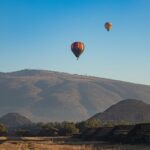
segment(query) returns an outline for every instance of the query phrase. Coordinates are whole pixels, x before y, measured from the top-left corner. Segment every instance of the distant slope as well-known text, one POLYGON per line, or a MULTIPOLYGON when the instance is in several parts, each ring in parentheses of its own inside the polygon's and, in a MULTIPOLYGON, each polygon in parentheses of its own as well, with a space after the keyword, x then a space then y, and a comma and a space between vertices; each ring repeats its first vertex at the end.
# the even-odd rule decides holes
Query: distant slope
POLYGON ((141 101, 133 99, 129 99, 122 101, 112 106, 103 112, 104 113, 99 113, 92 117, 92 118, 96 118, 101 120, 108 121, 112 120, 115 121, 122 121, 137 122, 150 122, 150 104, 147 104, 141 101))
POLYGON ((74 75, 69 74, 50 71, 36 70, 26 70, 28 69, 10 73, 0 73, 0 116, 9 112, 16 112, 23 114, 31 119, 35 121, 51 121, 74 120, 72 121, 82 120, 86 119, 95 114, 103 111, 107 108, 123 99, 127 99, 129 98, 136 99, 140 99, 145 102, 150 103, 150 86, 143 85, 113 80, 88 76, 74 75))
POLYGON ((9 113, 5 115, 0 118, 0 123, 3 123, 6 127, 10 128, 11 127, 18 127, 26 125, 30 125, 32 122, 27 118, 17 113, 9 113))

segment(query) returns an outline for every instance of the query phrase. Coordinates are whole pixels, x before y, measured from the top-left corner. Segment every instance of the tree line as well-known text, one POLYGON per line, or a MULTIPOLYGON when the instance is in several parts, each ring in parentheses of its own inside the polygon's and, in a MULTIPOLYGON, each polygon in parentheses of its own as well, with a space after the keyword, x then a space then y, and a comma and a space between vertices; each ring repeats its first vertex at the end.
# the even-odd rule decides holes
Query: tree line
POLYGON ((61 122, 52 122, 44 123, 40 122, 38 123, 34 123, 30 125, 23 126, 14 128, 8 128, 4 125, 0 123, 0 136, 12 134, 16 136, 71 136, 82 132, 88 128, 96 128, 104 126, 114 126, 120 124, 131 124, 128 122, 123 121, 119 122, 107 121, 108 122, 101 121, 98 119, 90 119, 88 120, 79 122, 75 122, 77 123, 67 121, 61 122))

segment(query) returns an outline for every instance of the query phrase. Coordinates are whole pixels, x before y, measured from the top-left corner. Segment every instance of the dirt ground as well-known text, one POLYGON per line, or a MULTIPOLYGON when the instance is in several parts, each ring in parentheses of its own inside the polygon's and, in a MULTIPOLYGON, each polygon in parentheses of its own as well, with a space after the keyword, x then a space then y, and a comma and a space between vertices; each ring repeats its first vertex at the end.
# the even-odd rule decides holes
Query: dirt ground
POLYGON ((43 138, 39 137, 30 138, 28 137, 21 138, 17 137, 13 137, 5 138, 7 137, 3 137, 1 138, 0 139, 0 150, 150 150, 150 145, 137 145, 139 146, 133 145, 115 145, 97 142, 91 142, 93 143, 85 142, 76 141, 70 142, 63 142, 63 140, 62 139, 58 139, 57 143, 56 140, 57 139, 44 137, 43 138))

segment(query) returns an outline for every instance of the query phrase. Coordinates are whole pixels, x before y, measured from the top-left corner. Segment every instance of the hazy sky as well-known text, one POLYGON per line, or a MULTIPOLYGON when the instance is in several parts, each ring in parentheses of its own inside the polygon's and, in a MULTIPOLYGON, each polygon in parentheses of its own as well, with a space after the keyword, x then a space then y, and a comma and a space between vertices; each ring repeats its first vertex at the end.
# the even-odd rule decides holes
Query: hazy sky
POLYGON ((90 75, 139 83, 148 84, 150 85, 150 11, 150 0, 0 0, 0 72, 6 72, 24 69, 44 69, 77 74, 90 75), (70 50, 70 44, 75 41, 81 41, 85 43, 85 51, 80 58, 78 62, 70 50), (113 27, 112 31, 108 32, 104 29, 104 22, 109 21, 113 22, 113 27))

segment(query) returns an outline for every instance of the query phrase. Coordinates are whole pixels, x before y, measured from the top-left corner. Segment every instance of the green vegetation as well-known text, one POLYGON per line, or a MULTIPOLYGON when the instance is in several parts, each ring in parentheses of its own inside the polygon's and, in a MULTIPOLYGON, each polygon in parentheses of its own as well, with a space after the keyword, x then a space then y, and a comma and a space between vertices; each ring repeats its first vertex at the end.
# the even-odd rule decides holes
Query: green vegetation
POLYGON ((0 124, 0 136, 6 135, 7 131, 6 127, 2 124, 0 124))
POLYGON ((25 129, 20 129, 16 131, 16 136, 31 136, 31 134, 29 130, 25 129))
MULTIPOLYGON (((132 124, 130 123, 125 121, 117 122, 109 121, 105 122, 98 119, 93 118, 85 121, 77 122, 77 123, 65 121, 63 122, 55 122, 41 123, 43 122, 36 123, 32 123, 32 124, 19 127, 13 128, 13 131, 16 136, 69 136, 80 133, 89 128, 107 127, 113 127, 113 126, 122 124, 127 125, 132 124)), ((0 135, 2 135, 7 133, 7 129, 6 128, 4 125, 0 124, 0 135)))
POLYGON ((69 123, 71 122, 64 122, 63 121, 62 126, 59 131, 59 135, 68 136, 79 133, 79 130, 73 122, 69 123))
POLYGON ((102 122, 98 119, 92 118, 94 119, 90 119, 86 121, 81 121, 83 122, 76 123, 76 126, 79 130, 81 132, 88 128, 96 128, 102 126, 102 122))

